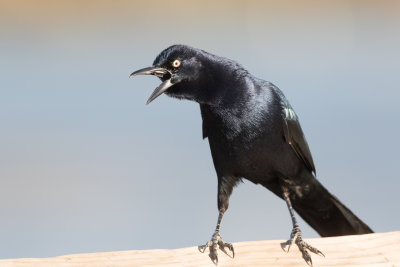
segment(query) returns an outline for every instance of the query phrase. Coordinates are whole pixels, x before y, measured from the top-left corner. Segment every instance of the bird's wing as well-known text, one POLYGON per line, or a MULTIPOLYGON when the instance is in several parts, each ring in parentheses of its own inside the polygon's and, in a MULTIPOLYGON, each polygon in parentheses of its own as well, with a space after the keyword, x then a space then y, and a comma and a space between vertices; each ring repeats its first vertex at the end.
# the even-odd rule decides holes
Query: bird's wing
POLYGON ((283 112, 282 113, 284 120, 283 129, 284 133, 284 137, 286 141, 293 149, 296 153, 298 157, 302 160, 309 170, 315 174, 316 172, 314 164, 311 153, 309 147, 302 130, 297 116, 290 104, 285 101, 285 103, 282 103, 283 112))

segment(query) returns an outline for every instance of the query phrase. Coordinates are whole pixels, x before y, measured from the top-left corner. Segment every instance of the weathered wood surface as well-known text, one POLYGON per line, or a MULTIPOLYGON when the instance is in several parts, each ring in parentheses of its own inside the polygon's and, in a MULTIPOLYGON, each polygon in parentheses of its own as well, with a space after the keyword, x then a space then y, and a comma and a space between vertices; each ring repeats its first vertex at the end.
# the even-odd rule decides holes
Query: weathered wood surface
MULTIPOLYGON (((198 251, 197 247, 186 248, 167 250, 168 249, 140 250, 68 255, 51 258, 36 258, 0 260, 0 267, 18 266, 25 267, 55 267, 59 266, 66 267, 89 267, 134 266, 215 266, 208 257, 207 252, 203 254, 198 251)), ((381 266, 400 267, 400 231, 396 232, 382 233, 354 236, 307 239, 308 243, 324 252, 326 257, 312 255, 314 266, 381 266)), ((232 259, 220 251, 219 256, 219 266, 306 266, 297 247, 293 247, 289 253, 284 252, 281 247, 282 241, 258 241, 234 243, 236 257, 232 259)))

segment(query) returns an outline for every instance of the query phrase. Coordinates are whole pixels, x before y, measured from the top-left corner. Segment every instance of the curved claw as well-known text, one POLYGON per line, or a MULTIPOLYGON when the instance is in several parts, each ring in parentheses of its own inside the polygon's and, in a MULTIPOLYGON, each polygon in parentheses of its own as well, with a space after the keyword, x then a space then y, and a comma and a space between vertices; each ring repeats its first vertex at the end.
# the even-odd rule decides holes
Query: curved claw
POLYGON ((219 234, 214 234, 211 240, 209 241, 204 245, 202 245, 198 246, 198 250, 202 253, 204 253, 207 248, 209 248, 209 256, 212 262, 216 265, 218 264, 218 248, 231 258, 234 258, 235 254, 234 248, 232 244, 231 243, 227 243, 223 241, 219 234), (227 248, 232 252, 232 256, 227 252, 225 248, 227 248))
POLYGON ((299 246, 299 250, 301 251, 303 258, 306 262, 308 265, 312 267, 313 266, 312 261, 312 259, 310 255, 304 246, 299 246))
POLYGON ((200 245, 199 244, 198 249, 201 253, 204 253, 206 248, 206 246, 204 245, 200 245))
POLYGON ((326 257, 325 256, 320 250, 319 250, 313 247, 307 243, 303 241, 301 241, 303 246, 310 251, 320 256, 326 257))
POLYGON ((228 243, 228 247, 229 249, 232 253, 232 258, 236 257, 235 256, 235 253, 233 245, 230 243, 228 243))
POLYGON ((219 247, 221 250, 222 251, 228 256, 232 258, 234 258, 235 254, 233 245, 230 243, 224 243, 223 241, 219 241, 218 243, 219 247), (229 254, 228 253, 225 249, 226 247, 232 252, 232 256, 229 254))
POLYGON ((213 245, 213 242, 212 241, 208 241, 205 245, 200 245, 198 246, 198 250, 202 253, 204 253, 208 246, 209 247, 213 245))
POLYGON ((211 254, 210 252, 209 256, 212 262, 216 265, 218 265, 218 256, 216 255, 211 255, 211 254))
POLYGON ((209 256, 212 262, 216 265, 218 265, 218 255, 216 247, 217 247, 217 242, 214 243, 213 241, 209 241, 204 245, 200 245, 198 246, 198 250, 202 253, 204 253, 207 248, 209 248, 209 256))
POLYGON ((301 230, 297 227, 295 226, 292 231, 290 239, 286 243, 282 243, 282 250, 283 248, 284 250, 283 245, 288 246, 287 252, 289 252, 290 248, 294 242, 295 242, 299 249, 302 254, 303 258, 309 266, 313 267, 311 255, 308 251, 310 251, 320 256, 326 257, 325 256, 321 251, 320 251, 307 243, 302 239, 301 230))
POLYGON ((209 241, 209 243, 211 242, 212 244, 213 245, 209 246, 209 256, 212 262, 216 265, 218 264, 218 258, 217 245, 215 241, 215 243, 213 242, 209 241))

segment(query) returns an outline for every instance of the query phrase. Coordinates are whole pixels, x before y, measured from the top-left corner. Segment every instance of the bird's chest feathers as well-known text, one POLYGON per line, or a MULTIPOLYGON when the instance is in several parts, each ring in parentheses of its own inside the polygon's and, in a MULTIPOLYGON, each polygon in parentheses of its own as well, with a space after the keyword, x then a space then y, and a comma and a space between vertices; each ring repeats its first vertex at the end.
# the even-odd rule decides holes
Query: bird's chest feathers
POLYGON ((213 136, 228 143, 235 143, 235 141, 245 142, 249 142, 251 141, 266 130, 265 128, 269 112, 269 105, 268 101, 249 100, 245 102, 240 102, 234 105, 221 106, 215 107, 207 107, 203 118, 203 122, 210 139, 213 136))
POLYGON ((218 162, 224 162, 218 165, 233 165, 228 168, 234 167, 243 166, 250 164, 252 156, 257 150, 258 139, 259 141, 265 131, 265 122, 263 116, 263 112, 260 112, 255 109, 251 110, 250 109, 230 108, 222 109, 220 108, 203 117, 203 121, 205 130, 209 139, 210 145, 214 160, 218 162))
POLYGON ((238 141, 242 142, 246 140, 250 141, 257 135, 259 127, 259 116, 237 108, 238 109, 218 109, 210 123, 206 121, 207 132, 209 132, 209 138, 217 138, 221 141, 226 142, 232 144, 238 141))

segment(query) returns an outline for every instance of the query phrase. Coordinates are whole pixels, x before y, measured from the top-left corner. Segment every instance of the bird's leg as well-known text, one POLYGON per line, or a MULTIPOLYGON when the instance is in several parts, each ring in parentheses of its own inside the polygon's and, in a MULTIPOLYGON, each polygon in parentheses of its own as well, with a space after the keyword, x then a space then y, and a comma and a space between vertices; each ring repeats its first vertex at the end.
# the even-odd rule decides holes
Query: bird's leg
POLYGON ((211 240, 204 245, 198 247, 199 251, 203 253, 209 247, 209 256, 214 264, 218 265, 218 252, 217 254, 218 246, 225 254, 229 255, 225 249, 228 248, 232 253, 232 258, 235 256, 234 249, 231 243, 227 243, 222 240, 220 233, 220 227, 221 223, 224 213, 228 208, 229 204, 229 198, 232 192, 233 188, 237 183, 239 179, 235 177, 218 176, 218 206, 219 214, 216 228, 212 236, 211 240))
POLYGON ((299 226, 295 217, 294 210, 291 203, 289 190, 285 187, 282 187, 284 200, 285 200, 289 210, 291 216, 293 227, 290 238, 285 244, 285 246, 288 246, 287 251, 288 252, 294 241, 296 244, 301 252, 304 259, 308 265, 312 266, 312 260, 310 255, 308 252, 308 250, 316 254, 321 256, 325 256, 322 252, 305 242, 302 238, 302 234, 299 226))
POLYGON ((220 210, 219 213, 217 224, 214 234, 212 236, 211 240, 209 241, 204 245, 198 246, 199 251, 203 253, 207 249, 205 248, 209 248, 209 256, 213 262, 213 263, 217 265, 218 263, 218 251, 217 253, 218 246, 225 254, 229 255, 225 249, 226 248, 228 248, 232 253, 232 259, 235 255, 233 245, 224 241, 223 240, 220 234, 220 227, 222 219, 224 212, 224 210, 220 210))

